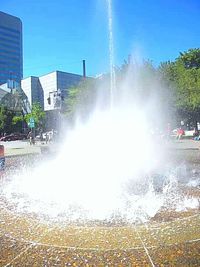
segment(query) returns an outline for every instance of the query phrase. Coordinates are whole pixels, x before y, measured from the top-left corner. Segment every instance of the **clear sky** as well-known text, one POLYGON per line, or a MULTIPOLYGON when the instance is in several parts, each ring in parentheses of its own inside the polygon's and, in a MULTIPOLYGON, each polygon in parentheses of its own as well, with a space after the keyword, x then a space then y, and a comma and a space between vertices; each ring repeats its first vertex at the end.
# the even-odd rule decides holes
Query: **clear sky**
MULTIPOLYGON (((25 77, 32 75, 42 75, 55 70, 59 70, 82 74, 82 59, 86 59, 87 74, 93 76, 109 71, 107 11, 106 8, 106 0, 0 0, 0 10, 15 16, 20 17, 23 23, 24 76, 25 77)), ((138 55, 142 58, 152 60, 156 66, 162 61, 173 60, 178 56, 180 51, 185 51, 190 48, 200 47, 200 0, 113 0, 113 11, 115 50, 115 64, 120 66, 129 54, 133 54, 138 55)))

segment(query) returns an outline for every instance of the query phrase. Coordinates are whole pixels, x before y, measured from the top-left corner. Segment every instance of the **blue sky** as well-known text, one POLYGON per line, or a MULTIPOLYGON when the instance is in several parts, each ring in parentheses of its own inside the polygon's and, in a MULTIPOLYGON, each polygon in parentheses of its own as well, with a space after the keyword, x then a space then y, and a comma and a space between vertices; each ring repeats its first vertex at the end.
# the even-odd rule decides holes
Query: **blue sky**
MULTIPOLYGON (((0 10, 7 13, 20 17, 23 23, 24 76, 25 77, 32 75, 42 75, 55 70, 59 70, 82 74, 82 59, 86 59, 87 74, 93 76, 109 71, 108 34, 106 0, 0 0, 0 10)), ((115 50, 115 64, 120 66, 130 53, 138 57, 152 60, 156 66, 162 61, 173 60, 178 56, 180 51, 185 51, 190 48, 200 47, 200 0, 181 0, 177 1, 171 0, 113 0, 113 15, 115 50)))

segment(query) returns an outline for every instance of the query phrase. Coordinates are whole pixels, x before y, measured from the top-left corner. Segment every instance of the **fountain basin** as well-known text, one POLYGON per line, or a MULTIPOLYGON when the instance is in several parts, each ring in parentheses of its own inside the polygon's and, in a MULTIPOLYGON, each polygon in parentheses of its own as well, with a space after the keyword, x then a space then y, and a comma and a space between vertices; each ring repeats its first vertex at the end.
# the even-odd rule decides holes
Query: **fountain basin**
MULTIPOLYGON (((25 266, 24 262, 29 266, 58 266, 78 266, 85 264, 84 266, 99 266, 107 264, 120 264, 124 266, 130 265, 135 266, 151 266, 141 241, 142 240, 148 250, 156 267, 166 261, 166 266, 171 266, 172 263, 184 262, 188 267, 192 262, 193 266, 199 266, 200 260, 199 248, 200 242, 200 235, 199 231, 200 221, 200 215, 197 210, 189 211, 186 213, 180 213, 178 218, 172 219, 168 221, 159 222, 155 220, 144 224, 132 224, 111 226, 105 225, 100 226, 96 225, 90 226, 86 225, 79 226, 61 223, 46 222, 39 220, 35 215, 30 216, 14 213, 1 203, 0 215, 1 219, 0 226, 1 224, 0 240, 1 238, 0 266, 25 266)), ((161 218, 169 219, 167 211, 161 218)))

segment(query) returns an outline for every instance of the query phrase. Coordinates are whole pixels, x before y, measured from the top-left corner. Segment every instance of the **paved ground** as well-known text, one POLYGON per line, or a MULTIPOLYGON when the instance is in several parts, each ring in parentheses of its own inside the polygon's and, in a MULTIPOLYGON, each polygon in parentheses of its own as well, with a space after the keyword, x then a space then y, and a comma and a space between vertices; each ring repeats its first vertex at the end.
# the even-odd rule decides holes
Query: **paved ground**
MULTIPOLYGON (((5 156, 13 156, 31 154, 39 154, 44 151, 48 149, 55 149, 56 145, 42 143, 38 142, 34 145, 30 145, 28 141, 12 141, 8 142, 0 142, 0 145, 4 145, 5 151, 5 156)), ((168 143, 167 146, 170 149, 180 150, 184 151, 188 150, 189 151, 200 151, 200 141, 188 140, 173 140, 168 143)))
POLYGON ((18 156, 30 154, 40 154, 43 150, 48 149, 48 148, 50 145, 43 144, 39 142, 34 145, 30 145, 28 141, 11 141, 7 142, 0 142, 1 145, 5 145, 4 146, 5 157, 18 156))
POLYGON ((200 149, 200 141, 195 141, 191 139, 185 139, 181 140, 174 140, 169 143, 169 147, 172 148, 176 149, 191 150, 195 150, 200 149))
MULTIPOLYGON (((30 145, 28 141, 12 141, 8 142, 0 142, 0 145, 4 145, 5 154, 6 160, 6 170, 15 170, 22 164, 27 164, 37 162, 46 158, 55 156, 59 150, 59 144, 47 144, 38 142, 34 145, 30 145)), ((166 164, 172 164, 175 166, 182 163, 187 163, 187 166, 191 166, 200 171, 200 141, 188 140, 172 140, 164 144, 164 147, 167 148, 165 152, 160 159, 160 164, 161 168, 165 168, 166 164)), ((141 149, 145 145, 141 143, 141 149)), ((160 147, 163 147, 162 143, 160 147)))
POLYGON ((174 140, 169 142, 166 147, 167 147, 166 154, 166 161, 170 162, 174 162, 176 164, 181 162, 195 164, 199 169, 200 165, 200 141, 195 141, 191 139, 189 140, 183 139, 185 140, 174 140))

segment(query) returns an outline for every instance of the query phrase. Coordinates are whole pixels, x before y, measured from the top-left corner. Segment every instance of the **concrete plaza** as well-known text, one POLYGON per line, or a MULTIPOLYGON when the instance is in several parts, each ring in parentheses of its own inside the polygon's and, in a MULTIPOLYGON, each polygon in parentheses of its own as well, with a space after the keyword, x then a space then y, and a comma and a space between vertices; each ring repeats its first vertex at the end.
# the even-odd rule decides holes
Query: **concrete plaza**
POLYGON ((4 149, 5 157, 20 156, 30 154, 41 154, 42 148, 50 147, 49 146, 49 144, 46 144, 38 142, 37 141, 35 145, 30 145, 29 141, 27 140, 23 141, 14 141, 4 142, 0 142, 0 145, 4 145, 4 149))
MULTIPOLYGON (((0 142, 0 145, 3 145, 5 150, 5 155, 6 157, 30 154, 41 154, 42 150, 46 148, 53 149, 55 149, 58 144, 47 144, 37 141, 35 145, 30 145, 29 141, 28 140, 18 141, 0 142)), ((169 141, 166 145, 167 148, 176 150, 187 151, 196 151, 200 150, 200 141, 196 141, 189 139, 185 139, 181 140, 175 140, 169 141)), ((142 143, 141 142, 141 147, 142 147, 142 143)))

